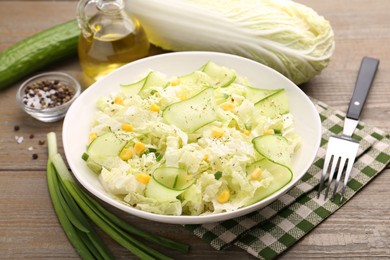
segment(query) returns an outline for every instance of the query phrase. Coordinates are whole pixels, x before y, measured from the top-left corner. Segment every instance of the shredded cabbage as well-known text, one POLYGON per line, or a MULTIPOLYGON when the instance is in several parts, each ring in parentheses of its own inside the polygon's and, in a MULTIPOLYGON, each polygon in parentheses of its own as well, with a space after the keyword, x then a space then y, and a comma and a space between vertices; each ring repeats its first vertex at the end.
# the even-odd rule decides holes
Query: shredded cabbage
MULTIPOLYGON (((106 191, 122 201, 142 210, 159 214, 174 215, 202 215, 233 211, 246 205, 260 187, 267 188, 273 180, 273 174, 264 169, 260 178, 254 180, 247 172, 247 167, 263 157, 255 150, 251 141, 254 137, 265 134, 269 130, 277 129, 288 141, 292 150, 299 148, 300 139, 295 133, 292 114, 288 113, 272 118, 267 118, 256 113, 254 104, 245 98, 245 89, 249 81, 238 75, 233 83, 227 88, 215 88, 215 95, 222 98, 216 105, 217 120, 192 133, 188 133, 175 126, 166 122, 163 116, 164 109, 172 103, 180 102, 183 94, 189 97, 194 95, 193 90, 184 84, 178 83, 173 86, 172 82, 178 82, 178 77, 169 78, 165 75, 160 75, 171 85, 153 87, 149 97, 142 98, 137 95, 124 94, 120 91, 109 96, 99 98, 96 103, 98 111, 94 118, 90 132, 99 135, 112 131, 122 132, 132 142, 142 142, 147 147, 143 154, 135 154, 131 159, 123 160, 118 156, 104 158, 99 163, 104 166, 100 174, 99 179, 106 191), (137 174, 147 173, 150 177, 156 169, 161 167, 174 167, 184 169, 195 181, 174 200, 169 200, 150 198, 144 195, 148 184, 138 181, 137 174), (219 201, 218 197, 222 190, 229 190, 230 197, 225 201, 219 201), (131 124, 133 128, 131 132, 127 132, 121 129, 122 124, 131 124), (223 134, 217 138, 213 132, 216 127, 222 130, 223 134), (224 109, 227 102, 234 106, 234 111, 224 109), (160 105, 160 111, 151 111, 151 105, 160 105), (124 101, 120 105, 114 101, 119 97, 124 101)), ((181 111, 177 111, 179 117, 181 111)))

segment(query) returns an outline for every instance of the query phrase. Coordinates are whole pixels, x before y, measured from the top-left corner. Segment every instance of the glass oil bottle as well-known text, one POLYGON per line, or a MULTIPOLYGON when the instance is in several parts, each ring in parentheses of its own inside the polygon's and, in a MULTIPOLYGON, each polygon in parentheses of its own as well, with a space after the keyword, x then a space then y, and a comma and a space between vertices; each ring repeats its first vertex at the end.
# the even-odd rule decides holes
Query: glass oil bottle
POLYGON ((123 0, 81 0, 78 5, 77 11, 79 24, 81 31, 78 48, 79 61, 87 81, 91 83, 123 65, 135 60, 142 58, 148 55, 150 45, 147 37, 141 25, 137 19, 128 15, 124 10, 124 4, 123 0))

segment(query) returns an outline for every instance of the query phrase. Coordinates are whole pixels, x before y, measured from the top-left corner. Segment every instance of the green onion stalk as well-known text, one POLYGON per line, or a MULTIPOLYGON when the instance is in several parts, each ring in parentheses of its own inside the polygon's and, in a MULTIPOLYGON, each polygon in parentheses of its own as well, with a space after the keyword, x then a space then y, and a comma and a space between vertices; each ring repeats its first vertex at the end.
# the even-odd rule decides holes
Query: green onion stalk
POLYGON ((66 165, 62 157, 57 150, 57 143, 55 133, 51 132, 47 134, 48 146, 47 178, 49 191, 53 206, 62 227, 66 235, 78 254, 84 259, 115 259, 110 251, 101 240, 92 226, 91 221, 109 236, 136 256, 142 259, 170 259, 169 257, 137 240, 137 238, 141 238, 149 242, 184 253, 189 252, 189 245, 174 241, 161 236, 150 233, 133 226, 107 210, 88 194, 78 186, 66 165))

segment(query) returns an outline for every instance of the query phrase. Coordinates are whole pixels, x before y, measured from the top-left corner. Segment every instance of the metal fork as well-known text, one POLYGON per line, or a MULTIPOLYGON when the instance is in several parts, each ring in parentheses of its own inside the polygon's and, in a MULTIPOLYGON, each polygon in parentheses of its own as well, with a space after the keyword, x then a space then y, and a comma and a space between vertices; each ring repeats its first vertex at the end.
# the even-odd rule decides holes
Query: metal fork
POLYGON ((330 162, 332 162, 330 169, 327 188, 326 189, 324 198, 327 199, 330 188, 334 181, 334 186, 332 200, 334 199, 339 185, 340 179, 344 176, 343 186, 340 194, 341 196, 340 201, 344 199, 344 194, 349 178, 359 147, 359 142, 351 138, 357 125, 370 89, 374 79, 379 64, 379 60, 365 56, 362 60, 356 82, 353 94, 349 104, 348 110, 344 121, 343 134, 340 136, 331 136, 328 143, 326 155, 317 196, 318 199, 319 197, 324 185, 330 162), (336 169, 338 174, 335 176, 336 169))

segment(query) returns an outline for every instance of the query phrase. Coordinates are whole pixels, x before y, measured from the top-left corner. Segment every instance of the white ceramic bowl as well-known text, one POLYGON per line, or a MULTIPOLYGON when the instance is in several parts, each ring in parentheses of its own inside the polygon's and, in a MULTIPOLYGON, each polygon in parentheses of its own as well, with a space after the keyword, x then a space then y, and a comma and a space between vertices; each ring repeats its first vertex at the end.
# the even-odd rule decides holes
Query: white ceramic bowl
POLYGON ((228 54, 209 52, 178 52, 153 56, 130 63, 114 71, 85 90, 71 106, 65 118, 63 128, 63 144, 67 160, 77 180, 89 191, 100 199, 126 212, 139 217, 160 222, 176 224, 196 224, 216 222, 244 215, 264 207, 282 195, 291 188, 301 179, 312 163, 319 147, 321 136, 321 124, 317 110, 305 93, 287 78, 270 68, 248 59, 228 54), (247 77, 253 86, 272 89, 285 88, 289 101, 290 111, 294 116, 296 131, 302 138, 302 146, 294 156, 292 166, 294 174, 292 181, 283 188, 262 201, 229 213, 225 213, 203 216, 171 216, 155 214, 139 210, 121 203, 113 198, 104 190, 97 177, 86 165, 81 156, 86 148, 86 141, 90 128, 91 120, 96 111, 95 102, 100 95, 107 95, 118 90, 120 84, 135 81, 148 70, 151 69, 162 72, 170 76, 184 75, 197 69, 209 60, 221 65, 234 69, 239 74, 247 77))

